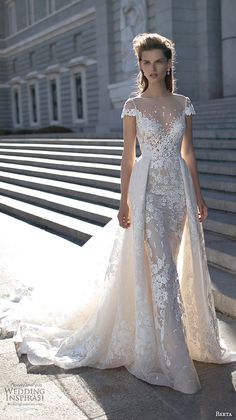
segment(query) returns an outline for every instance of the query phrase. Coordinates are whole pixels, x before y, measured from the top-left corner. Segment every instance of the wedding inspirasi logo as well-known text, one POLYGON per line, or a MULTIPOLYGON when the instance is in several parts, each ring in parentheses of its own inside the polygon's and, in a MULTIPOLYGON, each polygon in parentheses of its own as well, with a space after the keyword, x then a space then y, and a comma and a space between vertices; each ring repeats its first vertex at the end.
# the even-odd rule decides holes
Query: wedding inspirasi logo
POLYGON ((41 384, 35 384, 31 385, 27 384, 15 384, 13 383, 6 387, 5 386, 6 400, 8 404, 39 404, 43 402, 44 400, 45 390, 42 386, 41 384))

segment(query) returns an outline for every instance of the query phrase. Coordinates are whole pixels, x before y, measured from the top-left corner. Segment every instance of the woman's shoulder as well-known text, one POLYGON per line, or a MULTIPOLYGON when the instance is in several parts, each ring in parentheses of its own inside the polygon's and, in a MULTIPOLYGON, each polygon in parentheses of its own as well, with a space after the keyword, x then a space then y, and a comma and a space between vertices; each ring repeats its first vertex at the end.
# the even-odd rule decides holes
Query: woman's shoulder
POLYGON ((184 102, 186 104, 189 102, 191 102, 191 98, 188 96, 181 94, 176 94, 176 96, 179 96, 184 102))
POLYGON ((189 100, 189 97, 183 94, 178 93, 174 93, 173 96, 177 97, 176 98, 179 102, 181 104, 184 106, 186 105, 187 100, 189 100))
POLYGON ((179 97, 184 99, 187 97, 185 95, 177 93, 172 94, 177 97, 179 97))
POLYGON ((192 104, 191 99, 187 96, 182 94, 176 93, 173 95, 176 97, 176 101, 181 107, 185 108, 191 105, 192 104))
POLYGON ((133 102, 133 100, 139 97, 138 95, 136 96, 132 96, 128 97, 125 101, 125 103, 133 102))

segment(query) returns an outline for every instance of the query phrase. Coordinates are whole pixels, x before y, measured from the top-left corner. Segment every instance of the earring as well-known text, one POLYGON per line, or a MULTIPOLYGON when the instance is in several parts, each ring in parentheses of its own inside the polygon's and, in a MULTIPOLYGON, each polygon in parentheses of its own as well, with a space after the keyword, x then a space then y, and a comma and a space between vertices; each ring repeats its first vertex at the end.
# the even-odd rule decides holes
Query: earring
POLYGON ((170 69, 167 70, 167 75, 170 75, 170 69))

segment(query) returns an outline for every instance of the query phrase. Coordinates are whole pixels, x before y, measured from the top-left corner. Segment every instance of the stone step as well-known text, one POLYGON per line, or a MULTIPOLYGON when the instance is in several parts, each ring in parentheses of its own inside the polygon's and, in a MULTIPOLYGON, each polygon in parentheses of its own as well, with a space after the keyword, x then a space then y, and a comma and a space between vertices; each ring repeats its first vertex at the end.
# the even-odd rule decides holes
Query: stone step
POLYGON ((201 187, 205 189, 209 189, 234 193, 236 192, 236 181, 235 177, 231 176, 219 175, 211 175, 207 174, 207 175, 199 173, 199 179, 201 187))
POLYGON ((234 112, 236 107, 236 102, 234 97, 232 101, 225 102, 225 98, 221 98, 217 103, 215 99, 213 100, 207 101, 203 103, 201 103, 194 101, 194 107, 198 113, 203 114, 207 114, 208 112, 212 113, 216 113, 215 112, 227 115, 229 111, 230 112, 234 112))
POLYGON ((88 222, 98 224, 103 226, 110 221, 110 219, 114 217, 118 210, 109 207, 70 198, 53 193, 48 193, 34 189, 31 189, 3 182, 0 182, 0 195, 30 204, 36 205, 40 207, 70 216, 77 217, 88 222))
POLYGON ((215 150, 195 148, 195 154, 197 159, 206 160, 213 161, 211 160, 218 161, 225 161, 236 162, 236 150, 231 149, 215 150))
POLYGON ((224 112, 221 111, 223 110, 218 109, 214 109, 208 108, 206 112, 200 108, 196 109, 196 111, 198 111, 196 115, 200 117, 200 118, 204 118, 207 119, 209 115, 210 118, 214 118, 215 116, 223 118, 228 118, 235 117, 236 115, 236 109, 235 111, 236 105, 234 109, 232 107, 228 107, 228 109, 224 109, 224 112))
POLYGON ((229 97, 224 97, 212 98, 207 100, 202 103, 203 102, 196 102, 200 105, 198 106, 206 107, 216 105, 222 106, 222 104, 227 105, 227 104, 229 105, 235 103, 236 103, 236 97, 234 96, 227 96, 229 97))
POLYGON ((24 157, 18 156, 19 157, 9 156, 4 156, 4 157, 0 155, 0 162, 3 162, 18 165, 22 164, 27 166, 34 167, 54 169, 70 171, 76 171, 86 173, 91 173, 98 174, 120 178, 120 166, 116 165, 95 163, 91 162, 86 162, 67 161, 50 159, 42 158, 24 157))
POLYGON ((213 139, 235 139, 236 137, 236 129, 226 129, 221 127, 221 128, 214 129, 210 128, 206 129, 202 129, 198 128, 197 130, 194 129, 194 125, 193 127, 193 132, 194 138, 213 139))
POLYGON ((208 128, 212 128, 217 127, 222 128, 220 127, 224 126, 224 128, 235 128, 236 126, 236 121, 235 123, 236 117, 236 116, 234 116, 230 118, 225 119, 225 118, 221 116, 221 117, 216 116, 212 117, 209 116, 205 118, 198 115, 193 121, 193 125, 196 127, 205 126, 208 128))
POLYGON ((206 247, 206 251, 208 262, 211 264, 219 265, 219 261, 221 267, 234 273, 236 273, 236 242, 235 238, 231 238, 227 236, 216 233, 210 232, 204 229, 205 243, 206 247))
POLYGON ((219 233, 223 235, 227 235, 232 237, 236 239, 236 214, 218 210, 209 209, 208 212, 208 217, 204 222, 204 228, 211 232, 214 232, 219 233))
POLYGON ((231 149, 236 149, 236 139, 224 140, 203 139, 198 139, 194 138, 193 141, 193 142, 195 149, 199 149, 197 148, 204 149, 212 149, 210 150, 218 149, 222 150, 223 149, 228 149, 233 150, 231 149))
POLYGON ((104 205, 113 208, 117 208, 120 198, 120 193, 100 188, 95 188, 90 186, 78 185, 78 184, 37 177, 38 178, 31 177, 26 175, 12 174, 10 173, 6 175, 4 172, 0 172, 0 181, 3 182, 28 188, 46 192, 53 193, 67 197, 81 200, 96 204, 104 205))
POLYGON ((200 115, 194 116, 193 123, 196 126, 201 126, 199 125, 207 126, 207 128, 210 128, 216 126, 220 128, 220 127, 224 126, 224 128, 231 128, 229 127, 235 128, 236 124, 235 123, 235 116, 228 117, 226 118, 223 116, 217 116, 215 113, 214 116, 206 115, 208 116, 202 116, 200 115))
POLYGON ((18 150, 10 151, 0 150, 0 155, 4 155, 12 156, 10 155, 19 156, 24 156, 51 159, 65 160, 82 162, 83 161, 96 163, 100 163, 115 164, 120 165, 122 156, 119 156, 107 154, 80 153, 62 152, 58 152, 38 151, 18 150))
MULTIPOLYGON (((195 129, 217 129, 222 127, 223 123, 222 122, 218 122, 212 123, 214 122, 209 122, 209 121, 204 123, 200 121, 194 121, 194 123, 193 124, 195 129)), ((236 123, 234 122, 224 122, 224 125, 225 129, 236 129, 236 123)))
POLYGON ((220 175, 229 175, 236 176, 236 162, 223 162, 211 161, 197 160, 198 174, 203 173, 207 174, 207 173, 211 174, 220 175))
POLYGON ((0 196, 0 209, 2 212, 33 224, 39 227, 66 238, 82 246, 88 239, 99 231, 103 227, 89 223, 74 217, 68 216, 33 205, 16 200, 8 197, 0 196))
POLYGON ((194 115, 195 120, 196 119, 201 118, 199 119, 205 120, 209 119, 209 121, 216 119, 218 117, 223 122, 225 118, 226 121, 231 119, 235 118, 236 115, 235 108, 233 109, 227 108, 229 109, 224 109, 223 111, 218 109, 208 109, 207 111, 200 109, 196 109, 198 108, 194 106, 194 107, 196 111, 196 115, 194 115))
POLYGON ((114 139, 121 138, 119 133, 122 133, 122 128, 112 130, 108 133, 106 132, 102 133, 90 132, 76 132, 58 133, 52 132, 54 133, 36 133, 20 134, 2 135, 0 136, 1 140, 7 141, 13 139, 21 139, 23 140, 28 139, 31 141, 33 136, 33 140, 50 139, 54 140, 61 139, 73 139, 77 140, 82 139, 95 139, 93 140, 114 139))
POLYGON ((228 129, 235 129, 236 125, 235 121, 236 117, 235 116, 230 118, 219 117, 215 115, 214 117, 210 117, 210 116, 206 118, 205 119, 198 115, 197 117, 194 116, 193 122, 193 126, 195 127, 199 127, 200 129, 200 126, 208 128, 219 128, 219 129, 223 127, 228 129))
POLYGON ((0 137, 0 147, 4 146, 19 145, 29 145, 27 144, 36 145, 48 145, 46 144, 55 145, 78 145, 85 146, 89 145, 94 146, 123 146, 123 139, 108 139, 110 138, 105 139, 83 138, 79 139, 67 138, 38 138, 34 139, 30 138, 27 139, 19 137, 20 138, 8 138, 10 139, 0 137))
POLYGON ((217 117, 222 124, 223 127, 224 120, 225 121, 230 121, 235 122, 236 113, 234 110, 221 112, 221 114, 219 110, 210 110, 206 112, 203 112, 201 109, 200 111, 196 109, 196 115, 194 115, 194 121, 199 120, 203 121, 207 121, 211 123, 213 121, 217 121, 217 117))
POLYGON ((5 171, 5 176, 8 176, 8 174, 15 174, 26 175, 26 176, 43 178, 61 181, 65 182, 94 187, 106 189, 112 191, 120 192, 120 181, 118 178, 114 178, 98 174, 83 173, 76 171, 70 171, 54 169, 29 167, 25 165, 16 165, 5 163, 1 163, 1 172, 4 173, 5 171))
POLYGON ((18 152, 25 151, 27 152, 32 150, 35 151, 63 152, 80 153, 89 153, 98 154, 121 155, 124 147, 118 146, 104 146, 98 145, 100 146, 86 145, 46 145, 48 144, 40 145, 33 144, 21 145, 15 145, 7 146, 9 145, 3 146, 1 143, 0 148, 0 154, 3 151, 13 151, 13 153, 18 152))
POLYGON ((214 265, 208 264, 208 268, 211 279, 212 290, 214 299, 215 308, 219 311, 231 317, 236 318, 236 274, 229 271, 222 270, 222 268, 218 266, 214 265))
POLYGON ((196 114, 196 118, 194 115, 195 120, 208 121, 210 122, 219 120, 220 121, 222 122, 227 121, 234 121, 235 123, 236 113, 236 112, 231 110, 232 111, 222 112, 214 110, 210 110, 206 113, 201 110, 200 112, 199 109, 197 113, 196 114))
POLYGON ((236 195, 233 193, 227 193, 220 191, 209 190, 202 188, 201 189, 202 195, 205 200, 208 207, 209 208, 221 210, 227 212, 229 212, 236 213, 236 195))

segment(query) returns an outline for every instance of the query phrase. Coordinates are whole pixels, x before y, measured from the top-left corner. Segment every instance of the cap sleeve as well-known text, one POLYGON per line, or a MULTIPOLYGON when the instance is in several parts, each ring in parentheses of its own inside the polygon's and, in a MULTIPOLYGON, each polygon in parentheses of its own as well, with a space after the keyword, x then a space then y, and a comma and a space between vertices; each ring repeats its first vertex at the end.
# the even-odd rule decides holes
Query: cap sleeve
POLYGON ((129 98, 130 99, 127 99, 123 107, 121 114, 121 118, 122 118, 126 115, 131 116, 136 116, 136 108, 133 100, 129 98))
POLYGON ((185 106, 185 115, 187 115, 196 114, 195 110, 191 101, 189 97, 186 97, 185 106))

